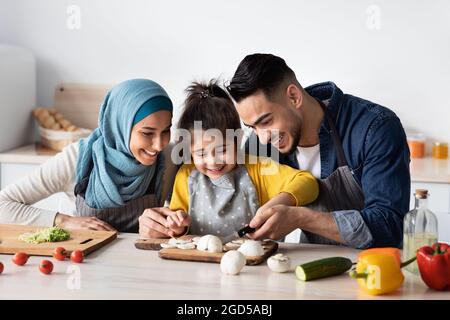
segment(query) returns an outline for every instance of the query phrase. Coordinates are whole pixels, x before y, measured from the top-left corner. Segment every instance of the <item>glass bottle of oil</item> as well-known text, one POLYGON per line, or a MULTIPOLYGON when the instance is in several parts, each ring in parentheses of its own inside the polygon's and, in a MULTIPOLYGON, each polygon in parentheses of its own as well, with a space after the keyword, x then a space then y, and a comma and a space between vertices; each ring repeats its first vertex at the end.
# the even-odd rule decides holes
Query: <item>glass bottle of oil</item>
MULTIPOLYGON (((403 262, 415 256, 418 249, 423 246, 430 245, 430 246, 438 240, 438 224, 437 219, 433 212, 428 209, 428 190, 422 189, 416 189, 414 196, 415 196, 415 208, 406 214, 404 220, 403 254, 403 262)), ((417 262, 415 262, 410 264, 405 268, 415 274, 419 274, 417 262)))

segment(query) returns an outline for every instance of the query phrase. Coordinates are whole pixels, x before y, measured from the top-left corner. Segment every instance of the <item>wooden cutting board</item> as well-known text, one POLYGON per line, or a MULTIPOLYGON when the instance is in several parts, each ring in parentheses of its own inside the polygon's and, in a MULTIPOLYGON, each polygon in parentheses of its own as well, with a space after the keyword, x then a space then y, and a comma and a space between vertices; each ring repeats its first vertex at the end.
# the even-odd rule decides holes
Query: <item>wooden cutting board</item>
POLYGON ((30 255, 45 256, 51 256, 55 247, 64 247, 69 254, 75 250, 81 250, 86 255, 96 250, 117 238, 117 232, 105 231, 75 230, 66 229, 70 234, 70 239, 66 241, 56 242, 51 242, 36 244, 31 244, 18 239, 21 234, 29 232, 34 232, 44 227, 16 225, 10 225, 0 224, 0 254, 14 254, 18 252, 24 252, 30 255))
MULTIPOLYGON (((167 243, 169 239, 138 239, 135 243, 136 248, 146 250, 159 250, 159 257, 165 259, 190 261, 203 262, 220 263, 222 256, 226 253, 211 253, 194 249, 190 250, 186 250, 175 248, 161 248, 160 243, 167 243)), ((271 240, 264 240, 262 243, 265 252, 263 256, 255 257, 246 257, 246 265, 257 265, 263 262, 277 251, 278 247, 278 243, 271 240)), ((180 238, 181 239, 190 239, 196 236, 192 235, 188 235, 180 238)), ((230 250, 238 248, 236 247, 228 247, 230 250)), ((229 244, 225 245, 225 251, 227 251, 227 247, 229 244)))

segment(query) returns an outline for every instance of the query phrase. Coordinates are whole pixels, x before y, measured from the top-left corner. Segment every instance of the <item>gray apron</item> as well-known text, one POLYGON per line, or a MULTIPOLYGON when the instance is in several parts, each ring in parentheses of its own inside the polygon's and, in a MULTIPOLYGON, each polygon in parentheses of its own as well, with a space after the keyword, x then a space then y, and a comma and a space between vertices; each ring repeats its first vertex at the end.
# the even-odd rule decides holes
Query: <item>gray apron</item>
POLYGON ((110 208, 103 208, 99 209, 88 206, 85 201, 85 192, 87 188, 89 180, 89 176, 85 177, 75 186, 76 206, 76 211, 75 216, 91 217, 95 217, 109 224, 120 232, 124 232, 137 233, 139 230, 139 224, 138 219, 145 209, 149 208, 158 207, 158 201, 155 192, 155 184, 158 174, 157 172, 153 177, 147 190, 145 195, 136 199, 130 200, 120 207, 110 208))
POLYGON ((194 169, 188 177, 189 205, 189 214, 192 218, 189 233, 199 235, 211 234, 219 236, 226 236, 240 229, 249 223, 254 216, 259 206, 259 201, 257 192, 245 166, 239 164, 238 167, 217 179, 212 180, 207 176, 194 169))
MULTIPOLYGON (((318 211, 329 212, 343 210, 362 210, 364 207, 364 195, 362 189, 355 179, 346 161, 341 141, 334 124, 323 103, 319 101, 329 125, 331 137, 337 154, 338 168, 327 178, 318 180, 319 186, 319 195, 315 202, 305 206, 318 211)), ((310 232, 302 230, 300 242, 324 244, 343 245, 337 242, 310 232)))

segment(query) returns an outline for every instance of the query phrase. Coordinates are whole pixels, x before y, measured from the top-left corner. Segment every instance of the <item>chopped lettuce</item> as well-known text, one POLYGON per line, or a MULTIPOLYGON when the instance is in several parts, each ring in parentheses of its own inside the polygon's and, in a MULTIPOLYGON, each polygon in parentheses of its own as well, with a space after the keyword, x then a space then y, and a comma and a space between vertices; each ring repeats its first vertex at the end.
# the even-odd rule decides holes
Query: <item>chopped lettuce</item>
POLYGON ((19 236, 19 240, 22 240, 28 243, 37 244, 45 242, 56 242, 68 240, 70 237, 70 233, 65 230, 58 227, 48 227, 50 228, 41 229, 34 233, 25 233, 19 236))

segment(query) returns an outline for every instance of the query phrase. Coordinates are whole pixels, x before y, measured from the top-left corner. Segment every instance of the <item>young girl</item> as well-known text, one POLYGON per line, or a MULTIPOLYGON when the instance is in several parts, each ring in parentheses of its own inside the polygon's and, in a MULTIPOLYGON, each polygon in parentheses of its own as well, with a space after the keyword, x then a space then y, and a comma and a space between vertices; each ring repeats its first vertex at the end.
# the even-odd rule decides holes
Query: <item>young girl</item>
POLYGON ((209 84, 194 83, 187 89, 188 95, 183 113, 180 118, 178 128, 188 130, 191 134, 190 152, 192 156, 193 164, 183 164, 176 176, 170 207, 175 213, 167 217, 167 227, 173 231, 173 235, 179 235, 186 232, 197 235, 212 234, 219 236, 227 236, 248 224, 258 210, 262 210, 280 204, 292 206, 300 206, 314 201, 318 195, 318 185, 315 179, 309 172, 296 170, 288 166, 281 165, 267 158, 251 158, 246 154, 244 164, 238 164, 238 142, 236 138, 226 136, 226 129, 241 130, 239 117, 229 96, 212 80, 209 84), (211 129, 218 130, 224 139, 218 139, 206 131, 211 129))

